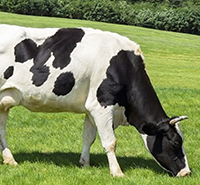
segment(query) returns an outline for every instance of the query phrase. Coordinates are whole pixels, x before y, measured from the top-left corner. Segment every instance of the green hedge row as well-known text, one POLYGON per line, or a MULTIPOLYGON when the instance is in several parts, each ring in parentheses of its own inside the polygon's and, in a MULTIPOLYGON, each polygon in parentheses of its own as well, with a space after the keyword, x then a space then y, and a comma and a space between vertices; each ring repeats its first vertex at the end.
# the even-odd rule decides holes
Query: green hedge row
POLYGON ((123 1, 111 0, 0 0, 0 10, 8 12, 24 14, 29 15, 34 15, 49 16, 70 18, 90 20, 106 22, 139 26, 164 30, 188 33, 200 35, 200 5, 196 6, 188 6, 175 8, 164 5, 162 6, 155 6, 155 4, 150 3, 146 3, 134 4, 129 1, 121 0, 123 1))

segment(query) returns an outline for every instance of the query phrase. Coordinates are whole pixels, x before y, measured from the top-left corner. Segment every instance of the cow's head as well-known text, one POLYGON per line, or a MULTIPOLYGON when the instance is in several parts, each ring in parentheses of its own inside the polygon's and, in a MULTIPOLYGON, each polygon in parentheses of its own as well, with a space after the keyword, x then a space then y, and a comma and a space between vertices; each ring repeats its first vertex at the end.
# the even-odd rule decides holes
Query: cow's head
POLYGON ((158 163, 165 169, 170 172, 175 176, 185 176, 189 174, 190 174, 190 172, 187 161, 183 145, 183 138, 179 125, 180 121, 187 118, 186 116, 180 116, 182 117, 178 117, 166 120, 163 121, 158 124, 148 123, 144 124, 143 129, 145 135, 143 135, 143 139, 147 148, 149 151, 153 156, 158 163))

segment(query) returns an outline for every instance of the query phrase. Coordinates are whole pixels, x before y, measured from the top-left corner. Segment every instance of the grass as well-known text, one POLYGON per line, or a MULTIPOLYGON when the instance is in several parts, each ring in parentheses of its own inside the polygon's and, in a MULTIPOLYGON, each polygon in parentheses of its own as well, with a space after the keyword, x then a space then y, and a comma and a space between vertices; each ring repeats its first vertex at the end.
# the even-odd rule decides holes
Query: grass
POLYGON ((91 167, 84 169, 79 168, 78 162, 80 155, 82 144, 82 131, 84 115, 80 114, 66 113, 53 114, 37 113, 32 113, 21 107, 13 108, 9 117, 7 129, 7 137, 8 143, 14 156, 20 165, 16 167, 3 165, 0 165, 0 184, 12 185, 43 184, 41 185, 78 184, 96 185, 104 184, 108 185, 115 184, 123 185, 130 184, 148 184, 187 185, 189 184, 198 185, 200 181, 200 150, 199 146, 200 136, 199 120, 200 110, 200 54, 199 50, 200 46, 200 36, 161 31, 130 26, 110 24, 96 22, 66 19, 43 17, 36 17, 4 13, 0 12, 0 23, 13 24, 24 26, 39 27, 91 27, 119 33, 126 36, 140 44, 146 59, 146 66, 153 85, 165 110, 169 116, 178 115, 188 115, 190 119, 183 122, 181 126, 185 139, 184 144, 192 173, 191 177, 181 178, 173 178, 166 172, 159 167, 146 150, 138 133, 133 127, 121 127, 116 130, 116 136, 118 141, 117 156, 121 167, 125 174, 125 178, 114 178, 109 175, 109 170, 106 155, 102 147, 98 136, 91 150, 91 167))

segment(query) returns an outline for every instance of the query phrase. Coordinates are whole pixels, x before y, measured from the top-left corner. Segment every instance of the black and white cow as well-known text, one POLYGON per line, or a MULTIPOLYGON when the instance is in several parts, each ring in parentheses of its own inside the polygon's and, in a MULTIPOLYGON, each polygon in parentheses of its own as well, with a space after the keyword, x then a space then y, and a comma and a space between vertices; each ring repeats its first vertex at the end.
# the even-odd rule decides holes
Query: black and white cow
POLYGON ((84 166, 89 165, 90 147, 95 140, 97 129, 100 136, 102 144, 106 151, 108 159, 111 174, 114 176, 123 176, 122 172, 115 156, 116 140, 114 133, 114 129, 119 125, 124 125, 129 124, 135 126, 138 131, 141 135, 148 150, 162 167, 170 172, 175 176, 184 176, 190 174, 186 156, 184 151, 182 134, 179 125, 180 121, 187 117, 181 117, 169 118, 164 111, 151 84, 145 69, 144 60, 139 45, 131 41, 127 38, 114 33, 107 32, 86 28, 48 29, 39 29, 5 25, 0 25, 0 72, 1 76, 0 81, 0 145, 4 162, 5 163, 17 165, 17 163, 8 147, 5 137, 6 133, 6 122, 8 115, 9 109, 14 106, 21 105, 32 111, 51 112, 69 111, 86 114, 83 133, 83 147, 80 159, 80 164, 84 166))

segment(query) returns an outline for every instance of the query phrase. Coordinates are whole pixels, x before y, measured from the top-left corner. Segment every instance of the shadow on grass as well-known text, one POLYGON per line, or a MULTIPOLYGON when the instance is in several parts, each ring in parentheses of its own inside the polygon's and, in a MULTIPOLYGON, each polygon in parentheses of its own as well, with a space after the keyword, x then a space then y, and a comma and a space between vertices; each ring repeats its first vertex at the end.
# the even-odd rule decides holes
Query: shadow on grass
MULTIPOLYGON (((60 166, 70 166, 72 165, 79 166, 79 163, 80 153, 75 153, 71 152, 67 153, 62 152, 44 153, 38 152, 24 153, 23 152, 14 154, 16 161, 20 164, 21 164, 27 161, 32 163, 36 162, 54 164, 60 166)), ((147 169, 151 169, 156 173, 160 174, 164 172, 163 171, 157 164, 153 159, 146 159, 139 157, 123 157, 117 156, 118 161, 120 165, 120 166, 124 172, 132 168, 133 169, 142 168, 147 169)), ((106 154, 90 154, 91 162, 91 166, 98 167, 108 167, 108 163, 106 154)))

